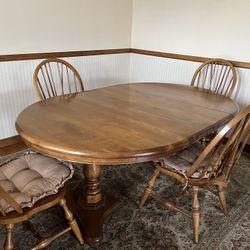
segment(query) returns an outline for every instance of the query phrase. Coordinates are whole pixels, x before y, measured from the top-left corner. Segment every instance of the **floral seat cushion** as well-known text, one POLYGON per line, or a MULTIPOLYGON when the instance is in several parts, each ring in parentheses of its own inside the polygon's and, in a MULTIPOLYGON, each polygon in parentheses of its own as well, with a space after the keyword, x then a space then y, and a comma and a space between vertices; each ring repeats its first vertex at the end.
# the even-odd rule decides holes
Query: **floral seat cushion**
MULTIPOLYGON (((55 159, 36 153, 32 152, 28 152, 20 157, 11 161, 7 162, 0 166, 0 186, 14 198, 14 199, 22 208, 27 207, 32 207, 35 203, 35 202, 44 197, 57 193, 59 189, 63 186, 65 182, 73 176, 74 171, 72 165, 68 163, 61 162, 55 159)), ((6 213, 13 211, 14 209, 10 204, 0 197, 0 206, 2 210, 6 213)))

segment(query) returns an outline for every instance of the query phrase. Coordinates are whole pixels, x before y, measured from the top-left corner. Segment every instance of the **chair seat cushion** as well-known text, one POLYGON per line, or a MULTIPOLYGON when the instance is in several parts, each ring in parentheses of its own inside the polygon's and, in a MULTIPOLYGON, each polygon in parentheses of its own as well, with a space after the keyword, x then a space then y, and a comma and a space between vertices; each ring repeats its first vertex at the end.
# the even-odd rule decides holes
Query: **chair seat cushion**
MULTIPOLYGON (((44 197, 57 193, 59 189, 63 186, 65 182, 73 176, 74 170, 70 163, 61 162, 58 160, 33 152, 29 152, 16 159, 10 161, 0 166, 0 186, 14 198, 14 199, 22 208, 27 207, 32 207, 35 203, 35 202, 44 197)), ((10 204, 0 197, 0 205, 5 214, 14 210, 10 204)))
MULTIPOLYGON (((163 158, 160 162, 162 167, 170 169, 181 173, 185 176, 186 173, 193 164, 195 161, 204 150, 206 146, 199 142, 196 142, 190 146, 179 153, 175 155, 169 157, 163 158)), ((191 177, 194 178, 199 178, 202 168, 206 163, 204 162, 193 174, 191 177)), ((207 172, 202 178, 207 178, 209 177, 209 173, 210 167, 207 172)), ((210 162, 213 163, 214 161, 210 162)))

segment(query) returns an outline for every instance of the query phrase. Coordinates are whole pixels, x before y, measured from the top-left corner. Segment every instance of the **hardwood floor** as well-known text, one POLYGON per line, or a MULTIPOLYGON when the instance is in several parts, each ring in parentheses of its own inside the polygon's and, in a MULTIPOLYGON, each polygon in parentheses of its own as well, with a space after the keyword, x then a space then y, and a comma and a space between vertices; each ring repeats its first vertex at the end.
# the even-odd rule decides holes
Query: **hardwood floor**
POLYGON ((21 137, 17 135, 18 136, 15 136, 0 140, 0 157, 3 156, 17 152, 21 150, 27 149, 28 148, 25 144, 21 139, 21 137))

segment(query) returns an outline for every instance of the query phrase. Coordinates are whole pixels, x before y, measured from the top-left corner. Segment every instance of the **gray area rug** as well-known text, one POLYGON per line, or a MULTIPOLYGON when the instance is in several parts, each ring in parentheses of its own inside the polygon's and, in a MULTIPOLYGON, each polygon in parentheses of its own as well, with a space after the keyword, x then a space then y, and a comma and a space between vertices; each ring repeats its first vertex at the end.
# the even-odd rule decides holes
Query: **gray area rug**
MULTIPOLYGON (((104 190, 122 201, 122 206, 113 211, 111 215, 106 219, 103 229, 104 233, 104 238, 98 249, 108 250, 113 249, 121 249, 125 250, 140 249, 191 249, 195 250, 200 249, 219 249, 223 250, 230 249, 250 249, 250 154, 243 154, 236 167, 232 177, 231 182, 226 192, 229 210, 228 216, 224 216, 220 209, 219 203, 216 197, 210 193, 204 190, 200 191, 199 198, 201 207, 200 240, 199 244, 194 244, 191 220, 179 213, 165 209, 153 200, 148 200, 142 209, 138 210, 138 202, 149 179, 153 172, 154 168, 151 163, 115 166, 105 166, 102 178, 104 190)), ((63 211, 58 207, 54 207, 45 212, 37 215, 30 220, 42 236, 49 236, 59 231, 67 225, 63 215, 63 211)), ((15 226, 14 235, 14 241, 17 249, 23 250, 31 248, 37 241, 31 233, 26 231, 21 224, 15 226)), ((52 243, 48 249, 91 249, 88 245, 81 246, 70 231, 62 237, 52 243)), ((175 185, 171 179, 162 175, 158 180, 153 192, 169 198, 178 189, 183 188, 179 185, 175 185)), ((69 183, 70 188, 80 185, 83 178, 81 166, 77 164, 75 176, 69 183)), ((186 209, 191 210, 191 197, 185 197, 181 203, 186 209)), ((1 250, 5 237, 5 231, 3 226, 0 226, 0 246, 1 250)), ((16 156, 12 155, 4 158, 0 158, 0 161, 4 161, 10 157, 16 156)))

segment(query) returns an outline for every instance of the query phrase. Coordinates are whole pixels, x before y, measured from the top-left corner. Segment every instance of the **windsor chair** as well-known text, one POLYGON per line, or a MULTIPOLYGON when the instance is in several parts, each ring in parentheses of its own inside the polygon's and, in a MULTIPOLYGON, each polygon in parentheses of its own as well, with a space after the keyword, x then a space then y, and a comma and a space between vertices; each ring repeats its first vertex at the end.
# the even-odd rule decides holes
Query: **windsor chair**
POLYGON ((190 218, 192 218, 193 223, 194 237, 195 243, 198 243, 200 208, 198 197, 199 188, 204 188, 218 196, 222 208, 224 213, 227 214, 228 212, 224 190, 229 184, 231 174, 234 167, 241 154, 250 134, 250 105, 249 105, 228 123, 206 147, 202 144, 197 142, 182 151, 178 154, 168 157, 160 159, 159 161, 154 163, 155 167, 155 171, 146 188, 140 202, 139 207, 142 208, 149 195, 164 205, 163 206, 180 212, 190 218), (151 193, 157 178, 160 173, 161 173, 174 178, 179 182, 185 184, 185 190, 172 201, 159 197, 151 193), (192 212, 191 214, 176 206, 183 196, 188 194, 191 190, 192 196, 192 212))
POLYGON ((13 234, 14 225, 21 222, 28 226, 29 230, 34 233, 35 236, 39 234, 39 241, 37 245, 32 248, 32 250, 42 249, 46 247, 56 239, 67 232, 72 230, 79 241, 82 245, 84 243, 77 223, 67 205, 64 197, 65 195, 65 190, 64 183, 72 177, 74 171, 72 165, 68 163, 59 161, 34 152, 28 152, 20 157, 7 162, 0 166, 0 224, 4 225, 6 230, 6 239, 4 245, 4 250, 10 250, 14 249, 13 234), (69 226, 53 236, 46 238, 42 238, 39 233, 35 232, 32 224, 26 221, 34 215, 58 204, 64 209, 65 216, 68 221, 69 226))
POLYGON ((34 73, 33 80, 35 87, 37 93, 40 99, 45 99, 66 94, 74 93, 84 91, 83 83, 79 74, 73 66, 67 62, 61 59, 54 58, 52 59, 47 59, 41 62, 36 68, 34 73))
POLYGON ((222 59, 213 59, 204 63, 198 67, 194 74, 191 82, 191 86, 197 87, 200 88, 204 88, 215 92, 219 94, 231 97, 237 81, 237 76, 236 71, 234 67, 229 61, 222 59))

